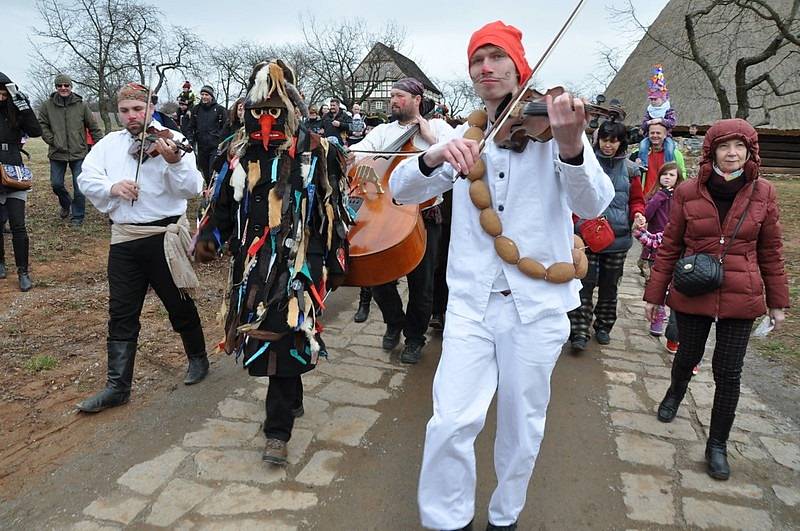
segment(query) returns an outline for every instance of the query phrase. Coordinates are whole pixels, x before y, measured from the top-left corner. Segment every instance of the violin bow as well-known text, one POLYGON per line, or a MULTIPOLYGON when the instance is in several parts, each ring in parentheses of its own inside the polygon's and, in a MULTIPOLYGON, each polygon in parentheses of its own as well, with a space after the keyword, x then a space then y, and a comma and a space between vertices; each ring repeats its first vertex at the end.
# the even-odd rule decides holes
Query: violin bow
MULTIPOLYGON (((149 123, 143 123, 143 128, 141 134, 141 142, 135 175, 134 183, 138 184, 140 169, 143 162, 145 139, 149 123)), ((150 70, 148 76, 148 86, 147 84, 148 91, 146 100, 145 121, 147 118, 147 112, 150 105, 152 105, 151 98, 152 100, 152 85, 153 71, 156 63, 150 63, 150 70)), ((131 199, 131 206, 134 206, 135 199, 131 199)))
POLYGON ((522 99, 526 91, 527 87, 535 72, 539 70, 554 49, 574 20, 585 2, 585 0, 579 0, 577 4, 535 65, 532 69, 530 74, 520 83, 518 92, 514 99, 506 106, 500 116, 484 137, 479 144, 479 153, 482 153, 486 144, 493 139, 496 134, 510 115, 511 112, 522 99))

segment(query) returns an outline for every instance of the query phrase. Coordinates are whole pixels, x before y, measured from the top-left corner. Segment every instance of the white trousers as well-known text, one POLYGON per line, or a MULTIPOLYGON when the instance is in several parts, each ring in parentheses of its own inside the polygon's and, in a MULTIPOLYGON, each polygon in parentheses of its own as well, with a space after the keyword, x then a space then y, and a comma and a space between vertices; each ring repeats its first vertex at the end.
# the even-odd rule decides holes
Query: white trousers
POLYGON ((527 489, 544 432, 546 415, 550 394, 550 377, 562 347, 569 335, 569 320, 565 314, 550 316, 522 325, 512 297, 492 292, 482 323, 447 313, 442 353, 433 384, 433 415, 427 426, 418 495, 422 526, 433 529, 459 529, 472 521, 475 510, 476 470, 474 443, 484 424, 487 411, 497 390, 497 429, 494 448, 494 461, 497 484, 489 505, 489 521, 496 525, 508 525, 516 521, 525 504, 527 489))

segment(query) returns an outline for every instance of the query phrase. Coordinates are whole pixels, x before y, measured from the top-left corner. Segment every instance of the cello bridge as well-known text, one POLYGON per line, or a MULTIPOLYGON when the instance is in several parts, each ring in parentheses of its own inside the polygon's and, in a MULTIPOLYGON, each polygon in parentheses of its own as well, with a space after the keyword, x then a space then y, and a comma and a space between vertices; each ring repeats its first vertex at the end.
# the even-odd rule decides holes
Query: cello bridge
POLYGON ((370 183, 374 184, 378 194, 383 194, 384 190, 381 184, 380 179, 374 169, 365 165, 363 165, 356 168, 356 184, 360 187, 361 193, 365 195, 367 192, 367 184, 370 183))

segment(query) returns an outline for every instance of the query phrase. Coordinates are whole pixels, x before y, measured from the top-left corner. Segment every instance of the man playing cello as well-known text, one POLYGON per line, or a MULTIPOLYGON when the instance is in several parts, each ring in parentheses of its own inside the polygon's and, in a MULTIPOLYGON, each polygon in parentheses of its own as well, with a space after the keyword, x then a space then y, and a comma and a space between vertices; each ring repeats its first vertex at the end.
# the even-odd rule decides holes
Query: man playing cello
MULTIPOLYGON (((405 347, 401 355, 402 363, 414 364, 419 361, 425 341, 425 335, 431 315, 433 302, 433 281, 437 260, 438 243, 441 237, 441 213, 438 203, 422 211, 427 236, 425 253, 419 265, 407 276, 409 291, 408 305, 404 313, 396 281, 372 288, 372 293, 380 308, 387 326, 383 341, 383 349, 391 351, 399 344, 401 331, 405 336, 405 347)), ((376 126, 356 147, 358 151, 379 151, 384 150, 412 127, 418 126, 419 130, 413 138, 413 144, 418 150, 423 150, 438 142, 449 139, 453 133, 452 128, 442 119, 427 120, 421 114, 424 87, 421 82, 413 78, 405 78, 396 82, 391 89, 391 108, 394 121, 376 126)), ((361 301, 366 297, 362 287, 361 301)), ((437 196, 435 194, 418 203, 437 196)))
MULTIPOLYGON (((487 200, 502 224, 502 234, 515 242, 520 254, 548 268, 554 264, 572 262, 573 235, 572 212, 589 219, 598 216, 610 202, 615 191, 595 157, 584 132, 587 122, 583 102, 565 93, 546 102, 554 140, 528 143, 519 152, 500 148, 490 140, 481 154, 478 142, 458 137, 436 145, 420 156, 402 162, 390 177, 390 188, 397 202, 415 203, 453 189, 452 229, 447 277, 450 291, 443 340, 443 350, 433 385, 433 415, 427 427, 418 495, 422 525, 434 529, 472 529, 476 478, 474 440, 482 428, 489 405, 497 392, 497 428, 494 460, 498 482, 489 504, 489 529, 515 529, 526 498, 527 489, 543 435, 550 390, 550 376, 570 329, 566 312, 578 306, 580 283, 576 280, 534 277, 522 272, 514 260, 501 259, 495 251, 493 237, 484 231, 470 197, 470 180, 452 178, 457 174, 467 175, 480 159, 487 171, 476 183, 488 184, 487 200)), ((530 79, 531 69, 527 62, 519 30, 497 20, 474 32, 468 44, 469 74, 492 122, 504 102, 530 79)), ((468 128, 466 123, 456 130, 461 133, 468 128)))

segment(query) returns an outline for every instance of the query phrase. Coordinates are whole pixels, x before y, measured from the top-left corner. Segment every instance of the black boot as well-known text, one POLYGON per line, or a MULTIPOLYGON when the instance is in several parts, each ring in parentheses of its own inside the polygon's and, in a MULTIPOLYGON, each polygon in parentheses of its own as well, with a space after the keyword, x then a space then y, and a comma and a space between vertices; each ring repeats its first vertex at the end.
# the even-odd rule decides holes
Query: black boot
POLYGON ((406 342, 405 346, 400 358, 401 363, 408 364, 414 364, 418 363, 422 355, 423 343, 406 342))
POLYGON ((19 287, 22 292, 26 292, 32 289, 33 284, 31 279, 29 275, 28 267, 18 267, 18 271, 19 287))
POLYGON ((705 453, 707 464, 707 472, 711 478, 722 480, 727 480, 730 475, 730 468, 727 459, 727 441, 734 419, 734 415, 724 415, 716 413, 712 409, 712 413, 708 439, 705 453))
POLYGON ((107 341, 108 359, 107 380, 106 389, 76 405, 79 410, 88 413, 95 413, 105 409, 118 406, 127 403, 129 400, 132 382, 134 361, 137 342, 113 341, 107 341))
POLYGON ((659 406, 657 416, 658 420, 665 423, 672 422, 676 415, 679 407, 684 397, 690 380, 677 380, 673 377, 672 382, 659 406))
POLYGON ((0 261, 0 279, 4 279, 7 278, 7 273, 6 266, 4 262, 5 261, 0 261))
POLYGON ((392 351, 399 344, 400 340, 401 333, 403 328, 401 325, 387 325, 387 328, 382 340, 382 346, 384 350, 388 351, 392 351))
POLYGON ((359 299, 359 305, 353 319, 355 323, 360 323, 366 321, 369 315, 372 296, 372 292, 370 288, 366 288, 362 287, 360 290, 359 299))
POLYGON ((181 336, 186 354, 188 359, 188 366, 184 382, 188 386, 202 381, 208 373, 209 367, 209 362, 207 357, 205 341, 202 327, 199 325, 190 331, 182 332, 181 336))

